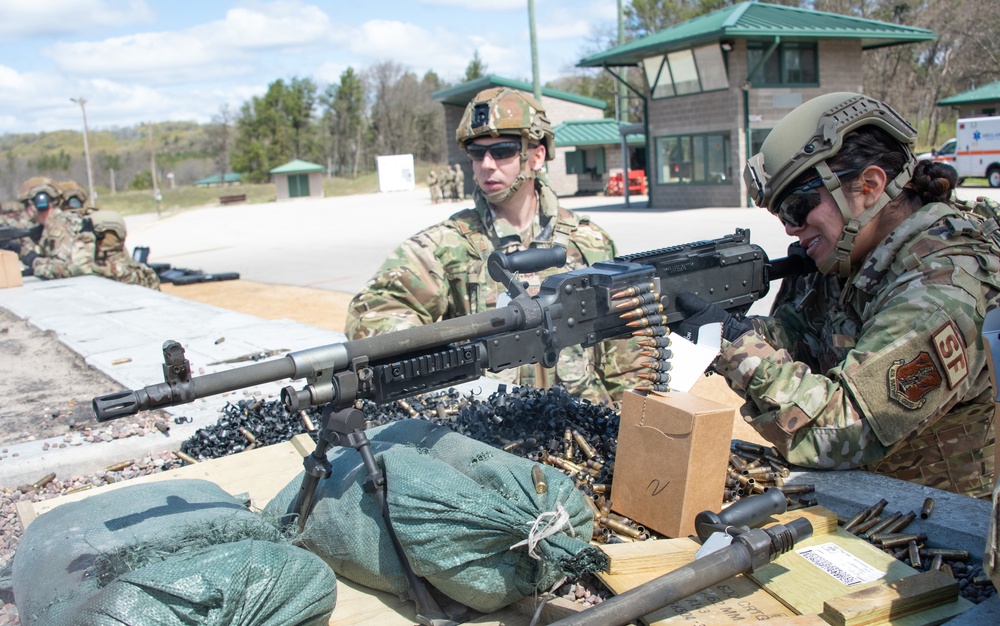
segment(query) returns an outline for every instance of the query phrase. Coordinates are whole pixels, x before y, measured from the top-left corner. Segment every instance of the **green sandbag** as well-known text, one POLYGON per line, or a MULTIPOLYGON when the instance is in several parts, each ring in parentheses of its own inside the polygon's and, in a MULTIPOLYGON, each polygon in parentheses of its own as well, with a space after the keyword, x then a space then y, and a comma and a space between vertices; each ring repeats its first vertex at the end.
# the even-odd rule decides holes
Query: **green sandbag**
MULTIPOLYGON (((593 524, 593 512, 567 475, 542 465, 548 488, 545 494, 536 494, 530 474, 534 463, 422 420, 405 420, 371 430, 367 433, 377 460, 386 475, 387 499, 391 520, 414 572, 454 600, 481 612, 493 612, 538 590, 547 589, 564 575, 574 576, 606 569, 607 557, 589 542, 593 524), (541 516, 543 522, 564 510, 568 522, 537 544, 530 555, 527 546, 514 547, 527 539, 534 523, 541 516)), ((373 496, 363 491, 365 473, 357 450, 340 448, 331 452, 332 477, 321 482, 302 538, 306 546, 325 559, 339 575, 373 588, 399 593, 407 586, 373 496)), ((264 512, 265 518, 281 517, 298 492, 301 474, 273 499, 264 512)))
POLYGON ((215 484, 204 480, 170 480, 125 487, 57 507, 38 517, 25 531, 13 562, 14 593, 22 625, 105 626, 127 624, 285 626, 325 623, 336 602, 336 579, 330 568, 313 554, 288 544, 283 534, 215 484))

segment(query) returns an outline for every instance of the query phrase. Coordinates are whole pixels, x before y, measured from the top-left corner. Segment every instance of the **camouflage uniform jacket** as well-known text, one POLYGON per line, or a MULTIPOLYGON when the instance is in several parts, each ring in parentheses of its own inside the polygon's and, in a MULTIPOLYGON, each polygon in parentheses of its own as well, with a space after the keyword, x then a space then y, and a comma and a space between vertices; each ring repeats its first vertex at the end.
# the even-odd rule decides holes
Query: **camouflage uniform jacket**
POLYGON ((716 367, 745 398, 744 417, 794 464, 831 469, 857 467, 942 489, 975 496, 988 495, 993 472, 992 390, 981 335, 984 314, 1000 301, 1000 251, 991 236, 997 225, 940 203, 926 205, 905 220, 873 250, 848 280, 813 273, 783 288, 769 318, 754 318, 755 330, 724 346, 716 367))
MULTIPOLYGON (((4 202, 0 207, 0 227, 5 227, 21 229, 31 229, 36 226, 32 221, 27 209, 24 208, 20 202, 14 202, 4 202)), ((39 254, 38 244, 29 237, 24 237, 19 239, 20 245, 19 257, 22 261, 32 252, 39 254)))
POLYGON ((121 282, 159 289, 159 279, 152 269, 131 259, 124 251, 124 245, 112 234, 105 235, 109 242, 114 239, 110 246, 98 238, 86 217, 86 212, 70 211, 55 211, 47 218, 39 245, 40 257, 34 260, 32 267, 35 276, 41 279, 54 279, 85 275, 97 275, 121 282))
MULTIPOLYGON (((475 208, 464 210, 410 238, 392 253, 361 292, 353 300, 348 307, 347 336, 355 339, 494 309, 503 288, 488 276, 486 262, 490 253, 497 249, 508 253, 531 247, 547 247, 557 244, 567 247, 567 265, 533 274, 521 274, 520 279, 529 283, 529 291, 535 294, 545 277, 612 258, 616 251, 610 236, 585 217, 581 217, 559 207, 556 197, 548 187, 536 180, 536 188, 540 199, 539 218, 525 239, 504 220, 494 220, 494 213, 479 190, 474 193, 475 208)), ((618 398, 631 381, 630 374, 638 360, 638 354, 622 341, 607 341, 586 350, 577 346, 564 348, 554 369, 545 371, 550 383, 561 385, 570 393, 595 402, 618 398)), ((519 385, 536 385, 536 367, 532 365, 495 374, 499 378, 519 385)))

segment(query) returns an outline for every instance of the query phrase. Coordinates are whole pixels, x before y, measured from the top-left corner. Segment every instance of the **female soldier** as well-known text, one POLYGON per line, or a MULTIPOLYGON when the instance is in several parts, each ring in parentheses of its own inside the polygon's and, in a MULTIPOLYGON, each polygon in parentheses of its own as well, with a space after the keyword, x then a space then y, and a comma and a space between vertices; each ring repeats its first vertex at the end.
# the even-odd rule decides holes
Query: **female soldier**
POLYGON ((993 395, 981 337, 984 314, 1000 302, 1000 249, 993 236, 999 224, 951 201, 957 173, 949 166, 913 158, 914 129, 886 104, 859 94, 833 92, 804 103, 779 122, 747 165, 744 175, 755 202, 780 218, 788 234, 797 238, 821 271, 784 284, 770 317, 739 320, 687 294, 678 302, 691 316, 676 329, 683 333, 709 321, 723 321, 724 344, 716 368, 745 399, 743 416, 791 462, 808 467, 838 469, 855 467, 973 496, 989 495, 993 471, 993 395))

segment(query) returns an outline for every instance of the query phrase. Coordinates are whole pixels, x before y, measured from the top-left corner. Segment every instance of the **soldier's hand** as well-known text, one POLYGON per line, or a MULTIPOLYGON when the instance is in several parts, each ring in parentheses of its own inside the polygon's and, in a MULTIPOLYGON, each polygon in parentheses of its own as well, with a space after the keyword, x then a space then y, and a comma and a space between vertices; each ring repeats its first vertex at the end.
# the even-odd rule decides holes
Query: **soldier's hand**
POLYGON ((675 300, 678 310, 685 314, 685 318, 671 326, 671 331, 684 337, 693 342, 697 342, 699 328, 709 323, 721 323, 723 336, 728 341, 732 342, 752 329, 752 325, 744 319, 738 319, 723 309, 714 304, 706 302, 693 293, 685 291, 678 294, 675 300))

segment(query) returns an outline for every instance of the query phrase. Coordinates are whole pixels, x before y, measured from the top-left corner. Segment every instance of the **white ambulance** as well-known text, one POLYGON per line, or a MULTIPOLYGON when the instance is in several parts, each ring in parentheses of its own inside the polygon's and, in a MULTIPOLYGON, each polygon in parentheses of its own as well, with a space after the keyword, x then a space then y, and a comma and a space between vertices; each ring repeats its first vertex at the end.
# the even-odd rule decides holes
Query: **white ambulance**
POLYGON ((971 177, 986 177, 991 187, 1000 187, 1000 117, 963 118, 957 121, 955 159, 953 163, 960 179, 971 177))

